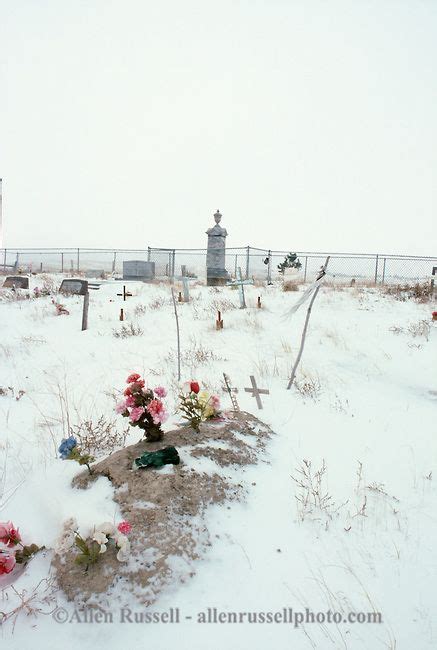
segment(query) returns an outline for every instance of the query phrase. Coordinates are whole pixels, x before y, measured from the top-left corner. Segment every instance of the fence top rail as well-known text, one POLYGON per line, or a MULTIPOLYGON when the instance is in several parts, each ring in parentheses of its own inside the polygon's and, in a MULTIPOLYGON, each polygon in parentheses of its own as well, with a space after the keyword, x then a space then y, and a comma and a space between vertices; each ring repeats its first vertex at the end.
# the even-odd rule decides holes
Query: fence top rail
MULTIPOLYGON (((363 253, 339 252, 335 253, 324 251, 299 251, 295 249, 282 250, 262 249, 249 246, 243 247, 228 247, 226 250, 227 254, 238 253, 248 254, 251 256, 265 256, 269 254, 272 256, 287 255, 291 250, 299 256, 316 257, 324 257, 329 254, 333 257, 340 258, 345 258, 388 259, 393 259, 433 261, 437 261, 437 256, 414 255, 408 254, 363 253)), ((122 248, 98 248, 64 247, 65 248, 47 247, 42 248, 34 247, 2 247, 0 253, 23 253, 57 254, 68 253, 72 254, 89 253, 127 253, 132 254, 139 253, 144 254, 149 251, 154 252, 170 252, 205 255, 207 251, 207 248, 180 248, 148 247, 132 249, 122 248)))

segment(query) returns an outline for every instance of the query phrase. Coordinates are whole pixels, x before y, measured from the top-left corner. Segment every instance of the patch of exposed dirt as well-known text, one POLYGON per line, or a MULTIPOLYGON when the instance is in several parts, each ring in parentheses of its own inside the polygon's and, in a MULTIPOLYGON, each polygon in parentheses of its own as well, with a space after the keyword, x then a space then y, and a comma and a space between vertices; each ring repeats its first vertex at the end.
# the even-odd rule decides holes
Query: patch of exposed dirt
POLYGON ((131 557, 129 563, 119 563, 110 547, 100 562, 89 567, 86 572, 74 562, 75 550, 70 550, 64 557, 55 556, 53 561, 59 585, 69 599, 78 603, 101 603, 126 589, 135 594, 142 604, 152 604, 164 586, 176 580, 184 581, 195 572, 193 563, 211 544, 206 521, 206 513, 208 506, 243 497, 242 485, 223 475, 223 467, 240 466, 257 463, 271 432, 270 428, 252 415, 244 412, 231 412, 222 421, 202 423, 200 433, 196 433, 188 426, 167 432, 163 441, 154 443, 139 442, 114 453, 93 467, 93 475, 84 472, 75 477, 73 485, 80 489, 92 489, 92 484, 97 477, 106 476, 115 488, 114 499, 119 505, 123 517, 132 524, 131 541, 131 557), (152 468, 132 470, 133 461, 145 451, 151 451, 170 445, 175 446, 186 460, 169 472, 152 468), (192 465, 197 465, 200 458, 205 456, 216 465, 217 471, 201 472, 190 466, 189 457, 195 459, 192 465))

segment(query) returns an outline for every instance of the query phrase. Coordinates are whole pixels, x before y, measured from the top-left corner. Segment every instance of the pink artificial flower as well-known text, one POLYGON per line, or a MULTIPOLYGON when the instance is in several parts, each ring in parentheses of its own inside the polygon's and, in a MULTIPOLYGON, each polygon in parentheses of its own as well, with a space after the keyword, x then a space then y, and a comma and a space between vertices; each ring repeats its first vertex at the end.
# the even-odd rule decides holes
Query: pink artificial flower
POLYGON ((216 395, 212 395, 210 399, 211 402, 211 406, 215 409, 213 410, 218 411, 220 407, 220 398, 216 395))
POLYGON ((145 410, 143 407, 135 407, 131 409, 130 414, 130 419, 132 423, 137 422, 141 417, 144 414, 145 410))
POLYGON ((126 381, 128 384, 135 382, 139 379, 140 379, 140 375, 137 373, 133 373, 129 375, 126 381))
POLYGON ((166 411, 162 402, 157 399, 155 399, 150 401, 150 402, 147 406, 147 410, 152 417, 155 424, 160 424, 166 421, 168 415, 166 411))
POLYGON ((131 531, 132 527, 130 523, 126 521, 123 521, 119 523, 117 527, 118 531, 124 535, 128 535, 131 531))
POLYGON ((125 401, 121 401, 116 404, 115 409, 115 410, 117 414, 121 414, 125 412, 127 408, 127 400, 125 401))
POLYGON ((21 537, 18 529, 15 528, 11 521, 7 522, 0 523, 0 542, 1 542, 11 548, 21 542, 21 537))
POLYGON ((157 386, 159 387, 154 388, 154 392, 157 397, 161 398, 165 398, 167 394, 167 392, 165 388, 161 386, 157 386))
POLYGON ((129 395, 126 399, 126 402, 125 400, 126 407, 133 408, 136 406, 136 400, 134 396, 133 395, 129 395))
POLYGON ((15 566, 16 562, 15 557, 12 553, 6 552, 0 552, 0 575, 7 574, 11 573, 15 566))

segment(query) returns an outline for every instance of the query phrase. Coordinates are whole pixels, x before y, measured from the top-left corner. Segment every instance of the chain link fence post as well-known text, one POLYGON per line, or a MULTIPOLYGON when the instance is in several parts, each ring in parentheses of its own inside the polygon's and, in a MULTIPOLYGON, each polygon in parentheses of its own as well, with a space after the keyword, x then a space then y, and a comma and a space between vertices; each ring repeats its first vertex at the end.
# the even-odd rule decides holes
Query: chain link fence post
POLYGON ((378 268, 379 256, 380 255, 376 254, 376 258, 375 275, 375 285, 377 284, 378 272, 378 268))
POLYGON ((246 263, 246 278, 244 279, 249 279, 250 265, 250 246, 247 246, 246 263))
POLYGON ((306 282, 307 276, 307 270, 308 260, 308 256, 305 257, 304 274, 304 283, 306 282))

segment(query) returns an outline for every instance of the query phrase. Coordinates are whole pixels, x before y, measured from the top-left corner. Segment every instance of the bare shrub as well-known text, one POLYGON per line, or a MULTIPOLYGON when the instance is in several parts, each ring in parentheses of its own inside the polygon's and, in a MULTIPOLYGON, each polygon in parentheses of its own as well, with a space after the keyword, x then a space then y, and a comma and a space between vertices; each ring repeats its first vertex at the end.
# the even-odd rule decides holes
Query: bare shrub
POLYGON ((85 452, 97 456, 103 453, 113 453, 116 449, 124 447, 130 430, 129 426, 125 429, 119 432, 115 420, 110 420, 101 415, 97 421, 89 420, 85 420, 76 425, 70 426, 69 430, 69 434, 77 440, 79 447, 85 452))
POLYGON ((19 401, 26 391, 21 389, 17 390, 10 386, 6 387, 1 387, 0 385, 0 396, 13 396, 17 402, 18 401, 19 401))
POLYGON ((57 292, 58 287, 58 283, 54 278, 49 275, 45 274, 41 274, 39 277, 41 281, 41 288, 47 295, 52 294, 57 292))
POLYGON ((321 466, 318 470, 314 471, 311 461, 304 459, 301 464, 295 471, 297 476, 292 476, 292 479, 296 484, 299 490, 295 496, 298 506, 298 511, 299 517, 302 521, 307 518, 314 519, 325 519, 327 525, 329 520, 344 506, 346 502, 337 507, 333 501, 332 497, 325 487, 327 467, 324 458, 321 466))
POLYGON ((226 298, 217 298, 212 300, 210 304, 209 310, 214 313, 218 311, 223 312, 238 309, 238 305, 232 301, 226 298))
POLYGON ((123 325, 120 329, 113 329, 113 336, 116 338, 120 338, 124 339, 129 338, 135 336, 142 336, 144 332, 138 325, 134 325, 132 322, 127 325, 123 325))
POLYGON ((414 337, 423 337, 428 342, 431 329, 430 324, 427 320, 423 319, 415 323, 411 323, 406 329, 400 326, 394 325, 389 328, 390 331, 396 334, 410 334, 414 337))
POLYGON ((316 400, 320 397, 321 391, 321 384, 319 378, 317 377, 304 376, 302 379, 295 379, 294 386, 297 391, 302 397, 311 399, 316 400))
POLYGON ((158 297, 148 304, 148 308, 151 310, 156 310, 168 305, 172 304, 172 300, 164 297, 158 297))
POLYGON ((299 290, 299 286, 297 281, 293 280, 288 280, 283 282, 282 287, 282 291, 287 292, 295 292, 299 290))
POLYGON ((412 299, 422 303, 428 302, 432 298, 433 290, 430 283, 425 282, 423 283, 416 283, 413 285, 407 283, 402 285, 400 284, 392 286, 389 285, 384 287, 383 292, 386 295, 391 295, 395 300, 405 301, 409 299, 412 299))
POLYGON ((140 303, 136 305, 134 309, 134 313, 136 317, 142 316, 146 313, 147 309, 146 305, 142 303, 140 303))
MULTIPOLYGON (((195 368, 200 365, 204 365, 216 361, 221 361, 225 359, 215 354, 213 350, 205 347, 201 342, 199 343, 195 338, 191 338, 189 348, 184 350, 181 355, 181 363, 191 368, 195 368)), ((170 350, 164 358, 164 361, 168 363, 173 363, 176 359, 176 350, 170 350)))

